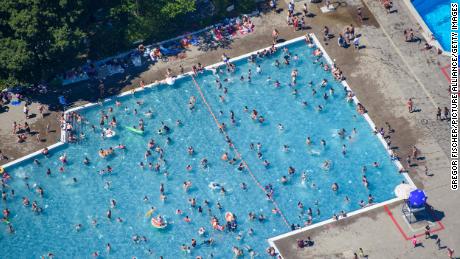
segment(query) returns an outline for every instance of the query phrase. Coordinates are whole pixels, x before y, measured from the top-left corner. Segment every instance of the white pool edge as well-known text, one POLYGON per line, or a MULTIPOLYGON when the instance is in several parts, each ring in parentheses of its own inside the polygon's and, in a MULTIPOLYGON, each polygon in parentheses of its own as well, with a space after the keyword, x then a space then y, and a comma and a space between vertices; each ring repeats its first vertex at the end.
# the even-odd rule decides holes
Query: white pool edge
MULTIPOLYGON (((353 211, 346 214, 348 215, 344 218, 339 218, 339 220, 331 219, 320 222, 309 226, 303 227, 299 229, 282 234, 268 239, 269 244, 277 249, 275 244, 274 243, 275 241, 294 235, 316 228, 329 224, 353 217, 382 207, 386 205, 388 205, 404 200, 400 198, 394 198, 389 200, 382 202, 370 205, 358 210, 353 211)), ((279 252, 278 249, 277 252, 279 252)))
MULTIPOLYGON (((112 100, 115 98, 122 97, 136 92, 140 92, 158 85, 166 83, 165 79, 163 80, 154 82, 143 87, 139 87, 125 91, 119 94, 105 99, 99 103, 90 103, 69 109, 64 112, 64 117, 66 117, 69 113, 92 107, 112 100)), ((336 221, 331 219, 325 221, 319 222, 303 228, 285 233, 268 239, 268 243, 279 253, 274 241, 305 231, 335 222, 336 221)), ((380 207, 400 201, 400 198, 395 198, 379 203, 348 213, 347 218, 361 214, 380 207)), ((324 57, 331 67, 332 67, 334 63, 314 33, 309 33, 315 44, 322 52, 324 57)), ((40 154, 43 149, 37 151, 8 163, 2 166, 4 168, 10 167, 40 154)), ((61 139, 59 142, 47 147, 50 151, 64 145, 67 138, 64 124, 64 126, 61 130, 61 139)), ((271 47, 267 47, 244 54, 230 59, 230 63, 241 60, 271 47)), ((297 42, 305 40, 306 36, 302 36, 280 43, 274 45, 278 48, 297 42)), ((389 155, 391 155, 391 152, 382 136, 379 134, 375 134, 380 141, 389 155)), ((375 124, 366 112, 363 116, 373 130, 375 126, 375 124)), ((214 70, 216 67, 224 65, 224 62, 219 62, 205 67, 206 70, 214 70)), ((414 187, 416 187, 414 183, 407 173, 402 173, 408 183, 414 187)), ((193 72, 188 72, 183 74, 176 76, 176 80, 193 75, 193 72)), ((401 163, 397 161, 393 161, 399 170, 404 169, 401 163)), ((348 89, 353 92, 351 88, 344 79, 341 84, 348 89)), ((353 101, 356 106, 359 102, 358 97, 354 96, 353 101)))
POLYGON ((425 22, 411 2, 411 0, 403 0, 403 1, 408 8, 408 9, 412 16, 422 28, 422 34, 425 39, 427 42, 431 42, 437 48, 442 50, 442 54, 446 56, 450 56, 452 54, 448 51, 444 50, 444 49, 437 39, 433 40, 431 39, 431 35, 434 35, 425 22))

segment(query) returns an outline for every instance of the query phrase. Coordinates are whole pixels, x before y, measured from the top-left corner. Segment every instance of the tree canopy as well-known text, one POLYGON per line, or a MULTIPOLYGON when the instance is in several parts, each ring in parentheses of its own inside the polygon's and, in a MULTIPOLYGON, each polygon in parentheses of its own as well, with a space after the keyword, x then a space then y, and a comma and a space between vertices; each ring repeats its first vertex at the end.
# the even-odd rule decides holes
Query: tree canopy
MULTIPOLYGON (((118 52, 133 48, 135 43, 144 41, 149 42, 165 39, 172 36, 176 33, 203 25, 201 20, 194 19, 196 13, 204 10, 196 10, 197 2, 207 2, 203 0, 100 0, 96 1, 86 0, 0 0, 0 89, 9 86, 34 84, 42 80, 49 80, 54 76, 82 63, 87 58, 95 60, 112 55, 118 52)), ((254 0, 210 0, 216 8, 216 13, 222 15, 224 9, 234 2, 247 9, 253 7, 254 0)))

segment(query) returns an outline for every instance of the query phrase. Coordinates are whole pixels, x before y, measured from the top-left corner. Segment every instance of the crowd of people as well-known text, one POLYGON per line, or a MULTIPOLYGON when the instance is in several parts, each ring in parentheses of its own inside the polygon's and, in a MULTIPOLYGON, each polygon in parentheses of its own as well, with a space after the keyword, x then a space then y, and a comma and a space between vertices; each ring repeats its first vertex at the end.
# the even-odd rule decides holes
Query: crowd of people
MULTIPOLYGON (((172 126, 163 122, 156 132, 166 138, 164 146, 151 138, 146 144, 147 148, 138 164, 142 170, 147 169, 162 173, 167 177, 169 173, 165 170, 167 163, 165 157, 166 147, 172 140, 169 135, 172 126), (156 162, 150 162, 153 156, 157 156, 156 162)), ((211 228, 215 231, 239 231, 238 240, 243 238, 243 235, 254 235, 254 228, 242 229, 238 224, 236 214, 226 220, 222 225, 213 211, 222 211, 222 203, 214 201, 214 209, 208 200, 203 200, 202 204, 198 204, 199 197, 187 197, 190 208, 209 218, 211 228)), ((271 47, 248 57, 248 62, 257 64, 258 60, 271 56, 282 51, 283 55, 281 62, 275 61, 274 66, 289 66, 292 61, 299 58, 286 47, 279 49, 275 46, 280 34, 276 29, 272 31, 273 43, 271 47)), ((91 125, 91 131, 100 133, 102 139, 106 139, 108 132, 117 128, 119 123, 114 115, 114 108, 110 107, 107 111, 100 111, 99 126, 91 125)), ((332 74, 337 83, 342 81, 346 78, 336 64, 329 65, 322 61, 322 52, 314 43, 311 37, 307 35, 305 41, 309 47, 314 48, 313 55, 314 63, 332 74)), ((76 131, 73 126, 86 122, 80 114, 74 112, 61 117, 61 124, 68 133, 68 139, 72 142, 86 138, 85 133, 76 131)), ((319 218, 321 214, 318 206, 315 211, 298 200, 299 218, 300 223, 290 225, 292 230, 313 224, 315 216, 319 218)), ((304 17, 299 18, 294 14, 295 5, 292 0, 288 6, 287 24, 293 26, 296 31, 305 27, 305 19, 309 14, 308 4, 304 4, 302 10, 304 17)), ((352 44, 359 50, 360 44, 354 27, 351 23, 338 37, 338 46, 345 47, 352 44)), ((210 237, 199 243, 196 237, 191 239, 190 244, 183 244, 178 248, 187 255, 194 250, 199 251, 201 245, 212 246, 218 241, 210 237)), ((11 133, 17 136, 18 143, 24 142, 32 134, 27 120, 24 124, 13 122, 11 133)), ((234 165, 238 171, 248 171, 247 164, 241 157, 225 152, 220 157, 221 161, 234 165)), ((216 68, 213 72, 218 75, 232 74, 239 70, 226 54, 222 54, 224 66, 216 68)), ((268 79, 276 88, 284 84, 293 88, 293 95, 297 95, 296 84, 299 71, 292 69, 290 82, 281 82, 273 77, 268 79)), ((254 107, 250 108, 246 106, 242 108, 251 120, 264 125, 268 118, 254 107)), ((270 167, 270 162, 263 150, 262 143, 251 143, 250 148, 266 168, 270 167)), ((234 144, 226 132, 227 125, 236 125, 235 111, 229 110, 230 118, 228 124, 222 123, 218 125, 230 149, 234 144)), ((123 143, 114 147, 102 148, 98 151, 101 160, 127 148, 123 143)), ((240 247, 234 246, 230 249, 235 257, 243 256, 247 252, 252 258, 258 253, 248 245, 240 247)), ((229 88, 224 86, 225 79, 216 76, 215 85, 220 92, 219 99, 225 104, 229 88)), ((35 214, 40 214, 44 209, 36 202, 24 196, 21 201, 24 207, 30 207, 35 214)), ((391 147, 391 135, 394 131, 387 122, 387 131, 383 128, 373 130, 375 134, 379 134, 387 141, 388 147, 391 147)), ((317 85, 325 92, 321 95, 325 100, 334 95, 334 89, 325 79, 317 85)), ((14 188, 5 192, 9 175, 4 172, 2 180, 2 198, 5 203, 9 196, 15 196, 14 188)), ((262 68, 258 65, 254 75, 251 70, 241 75, 240 81, 248 81, 262 73, 262 68)), ((247 216, 250 221, 263 223, 267 217, 261 213, 250 211, 247 216)), ((248 18, 243 18, 238 29, 247 33, 253 30, 254 26, 248 18)), ((9 233, 14 233, 13 225, 9 220, 12 211, 5 208, 2 220, 7 224, 9 233)), ((281 176, 280 183, 287 184, 296 172, 296 168, 289 166, 287 174, 281 176)), ((406 161, 409 168, 419 155, 419 150, 414 145, 406 161)), ((271 183, 264 187, 267 200, 273 200, 277 190, 271 183)), ((314 142, 318 142, 324 149, 327 145, 325 139, 316 139, 307 135, 305 143, 308 148, 314 142)), ((64 153, 59 158, 60 164, 56 170, 64 172, 70 158, 64 153)), ((210 183, 209 189, 216 190, 224 197, 227 193, 225 186, 219 183, 210 183)), ((297 248, 313 247, 314 243, 309 236, 306 240, 297 239, 297 248)), ((336 133, 343 139, 352 139, 356 133, 356 128, 349 133, 343 128, 336 133)), ((185 209, 178 208, 174 213, 188 224, 194 219, 184 214, 185 209)), ((366 176, 367 164, 361 167, 363 188, 369 188, 370 183, 366 176)), ((111 208, 106 211, 105 217, 110 220, 114 217, 112 210, 117 206, 117 200, 110 199, 111 208)), ((436 117, 441 120, 449 118, 449 111, 446 106, 443 111, 438 107, 436 117)), ((362 198, 358 203, 361 208, 373 204, 375 198, 369 193, 366 203, 362 198)), ((159 199, 163 202, 167 200, 164 182, 159 184, 159 199)), ((316 184, 309 181, 308 173, 302 171, 301 184, 309 183, 311 188, 317 188, 316 184)), ((151 59, 162 59, 161 49, 157 48, 148 53, 151 59)), ((353 101, 354 93, 344 86, 344 99, 349 102, 353 101)), ((135 244, 147 242, 147 237, 135 234, 131 239, 135 244)), ((347 212, 342 210, 333 213, 332 219, 337 220, 347 217, 347 212)), ((268 256, 281 257, 274 247, 268 247, 265 252, 268 256)), ((204 71, 203 65, 199 63, 191 68, 195 76, 204 71)), ((186 107, 192 112, 196 106, 196 98, 191 96, 186 107)), ((101 175, 111 174, 113 169, 108 165, 97 172, 101 175)), ((191 180, 184 180, 183 190, 188 193, 193 184, 191 180)), ((404 32, 407 41, 414 41, 414 33, 411 29, 404 32)), ((144 131, 145 123, 142 117, 133 128, 144 131)), ((323 30, 325 42, 331 38, 330 30, 326 25, 323 30)), ((321 166, 326 171, 331 168, 333 161, 325 160, 321 166)), ((185 151, 189 157, 197 154, 193 146, 189 146, 185 151)), ((35 191, 41 198, 46 191, 40 186, 34 186, 35 191)), ((125 112, 137 115, 137 107, 124 107, 125 112)), ((329 188, 333 193, 339 191, 340 187, 335 181, 329 188)), ((361 114, 368 112, 363 105, 358 103, 356 109, 361 114)), ((200 160, 201 170, 208 167, 207 157, 200 160)), ((23 110, 26 121, 30 114, 29 106, 25 104, 23 110)), ((208 232, 204 225, 197 232, 199 237, 208 232)), ((388 11, 392 8, 392 2, 384 0, 383 4, 388 11)), ((46 107, 39 106, 36 110, 42 118, 46 107)), ((410 98, 407 105, 409 112, 413 112, 413 102, 410 98)), ((313 96, 317 93, 313 81, 309 85, 313 96)), ((217 36, 228 28, 220 28, 212 32, 217 36)), ((88 166, 93 158, 85 157, 82 163, 88 166)), ((146 121, 150 119, 153 111, 143 113, 146 121)), ((346 157, 348 147, 343 145, 340 152, 346 157)), ((242 191, 248 189, 248 184, 243 181, 240 185, 242 191)), ((75 223, 77 233, 83 227, 82 223, 75 223)), ((115 109, 123 110, 122 103, 117 101, 115 109)), ((314 109, 320 113, 326 107, 319 105, 314 109)), ((109 254, 113 246, 108 242, 105 248, 109 254)), ((192 171, 193 167, 189 164, 185 166, 185 171, 192 171)), ((183 122, 177 119, 175 127, 181 127, 183 122)), ((100 251, 94 251, 91 256, 100 257, 100 251)), ((394 153, 391 157, 394 161, 401 159, 394 153)), ((42 155, 49 156, 48 150, 43 148, 42 155)), ((283 145, 282 149, 288 153, 289 145, 283 145)), ((54 170, 47 168, 46 175, 51 175, 54 170)), ((276 125, 281 132, 285 128, 282 124, 276 125)), ((370 166, 378 168, 380 164, 376 161, 370 166)), ((0 160, 7 159, 0 150, 0 160)), ((106 189, 110 189, 111 182, 105 182, 106 189)), ((272 214, 280 214, 279 210, 275 207, 272 214)), ((350 198, 346 197, 343 203, 350 203, 350 198)), ((116 221, 122 223, 123 219, 117 216, 116 221)), ((140 46, 138 51, 144 53, 145 49, 140 46)), ((136 103, 140 108, 144 101, 140 101, 136 103)), ((40 165, 39 159, 35 159, 33 163, 40 165)), ((36 134, 37 141, 40 141, 40 135, 36 134)), ((168 70, 168 77, 174 75, 168 70)), ((76 184, 78 180, 74 176, 73 180, 76 184)), ((150 200, 145 195, 144 202, 150 200)), ((97 221, 93 219, 93 225, 97 225, 97 221)), ((360 247, 359 255, 364 254, 360 247)), ((55 256, 50 252, 49 257, 55 256)), ((303 105, 308 105, 306 100, 303 105)), ((270 1, 276 5, 276 1, 270 1)), ((361 11, 358 16, 362 17, 361 11)), ((27 188, 32 188, 27 184, 27 188)))

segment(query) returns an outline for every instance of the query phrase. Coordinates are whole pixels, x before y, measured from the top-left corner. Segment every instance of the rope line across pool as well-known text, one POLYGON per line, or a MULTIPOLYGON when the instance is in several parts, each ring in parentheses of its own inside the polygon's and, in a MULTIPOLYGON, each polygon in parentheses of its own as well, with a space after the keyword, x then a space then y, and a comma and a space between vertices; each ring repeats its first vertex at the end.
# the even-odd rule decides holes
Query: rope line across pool
MULTIPOLYGON (((219 122, 212 109, 210 105, 207 101, 201 89, 201 88, 195 79, 196 78, 192 75, 191 77, 202 100, 206 106, 209 112, 213 118, 217 126, 222 132, 224 136, 231 140, 231 139, 227 133, 224 128, 221 127, 221 123, 219 122)), ((236 147, 233 142, 229 141, 231 149, 232 148, 234 152, 241 160, 251 177, 259 188, 267 195, 268 195, 267 191, 265 189, 257 179, 253 173, 249 166, 243 158, 236 147)), ((276 202, 272 196, 270 199, 278 213, 281 217, 287 226, 290 227, 290 225, 283 213, 276 202)))

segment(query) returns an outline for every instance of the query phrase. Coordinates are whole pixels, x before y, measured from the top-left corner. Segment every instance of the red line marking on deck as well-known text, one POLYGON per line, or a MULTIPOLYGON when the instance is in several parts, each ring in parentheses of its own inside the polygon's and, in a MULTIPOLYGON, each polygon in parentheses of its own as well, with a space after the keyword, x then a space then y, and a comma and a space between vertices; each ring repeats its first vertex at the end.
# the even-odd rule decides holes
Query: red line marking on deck
POLYGON ((396 221, 396 220, 393 215, 391 211, 388 209, 387 205, 384 205, 384 208, 387 213, 392 221, 393 223, 397 228, 404 238, 404 239, 409 240, 409 239, 401 227, 396 221))
POLYGON ((443 67, 440 67, 440 69, 443 74, 447 80, 449 83, 451 79, 450 76, 450 75, 447 71, 448 68, 450 68, 450 64, 443 67))
MULTIPOLYGON (((402 235, 405 240, 410 240, 414 237, 409 237, 404 231, 393 215, 393 214, 389 209, 387 205, 384 205, 384 208, 387 213, 394 224, 402 235)), ((430 232, 431 234, 445 229, 445 228, 441 221, 437 219, 430 207, 429 209, 430 213, 435 221, 439 226, 438 228, 430 230, 430 232)), ((416 234, 415 237, 417 238, 425 235, 425 233, 419 233, 421 234, 416 234)))

